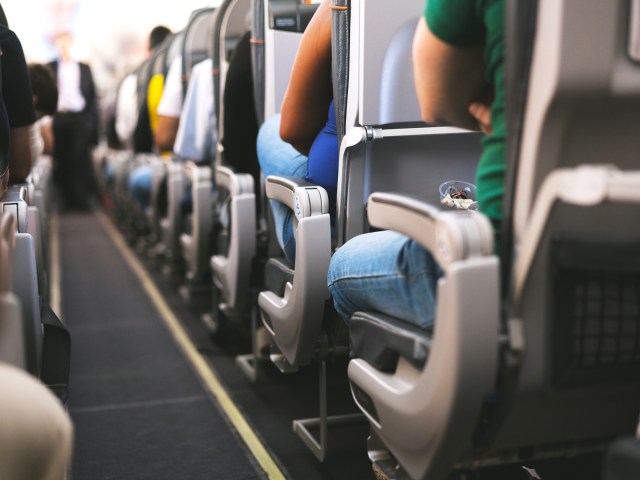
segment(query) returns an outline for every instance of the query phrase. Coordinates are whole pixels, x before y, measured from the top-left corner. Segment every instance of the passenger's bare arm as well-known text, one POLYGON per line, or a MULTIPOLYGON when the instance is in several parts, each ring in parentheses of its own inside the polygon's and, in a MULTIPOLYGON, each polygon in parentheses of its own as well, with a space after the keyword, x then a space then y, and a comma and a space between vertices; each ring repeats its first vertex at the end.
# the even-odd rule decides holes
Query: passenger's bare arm
POLYGON ((173 149, 179 125, 179 118, 159 115, 158 124, 155 134, 155 140, 158 147, 161 151, 173 151, 173 149))
POLYGON ((331 12, 329 0, 323 0, 311 21, 307 27, 300 43, 281 110, 281 123, 280 134, 282 139, 290 144, 300 152, 307 155, 315 138, 326 122, 329 105, 333 96, 331 78, 331 12))
POLYGON ((415 82, 423 120, 429 124, 440 125, 449 125, 478 130, 479 123, 469 111, 470 105, 477 101, 486 105, 487 91, 488 87, 484 79, 485 70, 482 47, 456 47, 442 41, 432 33, 423 17, 420 21, 414 38, 413 55, 415 82))

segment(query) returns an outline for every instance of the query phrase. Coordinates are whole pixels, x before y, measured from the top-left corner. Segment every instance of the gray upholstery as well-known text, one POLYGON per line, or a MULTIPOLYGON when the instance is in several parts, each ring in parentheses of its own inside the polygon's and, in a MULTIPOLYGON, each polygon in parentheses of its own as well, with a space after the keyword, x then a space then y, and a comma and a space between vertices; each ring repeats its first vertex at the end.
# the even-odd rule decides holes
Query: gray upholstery
POLYGON ((37 271, 34 240, 28 233, 17 233, 15 247, 15 265, 21 267, 13 269, 13 280, 14 290, 22 306, 26 364, 27 370, 35 375, 39 375, 41 365, 42 343, 42 331, 40 313, 40 301, 38 293, 37 271))
POLYGON ((178 56, 182 54, 183 44, 185 36, 185 31, 181 30, 173 35, 170 40, 167 53, 165 56, 164 62, 163 73, 166 75, 172 63, 178 56))
POLYGON ((412 51, 413 39, 417 24, 417 19, 409 19, 396 32, 390 42, 384 55, 384 62, 381 69, 379 111, 379 119, 378 123, 382 125, 400 122, 413 122, 422 123, 421 114, 417 97, 415 93, 415 85, 413 72, 412 51))
MULTIPOLYGON (((298 28, 297 16, 299 2, 288 0, 265 0, 265 82, 265 94, 264 117, 266 119, 279 112, 289 79, 291 70, 303 29, 298 28), (285 12, 280 23, 275 17, 274 13, 284 8, 285 12)), ((309 7, 314 9, 315 5, 309 7)))
POLYGON ((182 68, 183 90, 183 96, 185 95, 191 71, 194 65, 209 57, 210 53, 210 38, 211 20, 215 10, 214 8, 203 8, 193 12, 185 31, 184 41, 182 47, 182 68))
POLYGON ((20 368, 26 368, 22 310, 18 297, 14 294, 13 278, 15 247, 15 233, 16 227, 15 216, 3 213, 0 217, 0 347, 0 361, 11 364, 20 368))
POLYGON ((332 67, 334 98, 334 104, 339 142, 344 137, 346 128, 346 114, 349 61, 350 0, 334 0, 331 5, 332 7, 332 67))
POLYGON ((246 18, 252 7, 251 0, 225 0, 218 8, 213 18, 212 36, 213 48, 212 62, 213 74, 214 104, 214 113, 216 120, 218 146, 216 150, 216 165, 224 165, 223 158, 224 121, 223 123, 225 105, 223 101, 226 78, 229 67, 230 54, 234 50, 237 42, 246 31, 246 18))

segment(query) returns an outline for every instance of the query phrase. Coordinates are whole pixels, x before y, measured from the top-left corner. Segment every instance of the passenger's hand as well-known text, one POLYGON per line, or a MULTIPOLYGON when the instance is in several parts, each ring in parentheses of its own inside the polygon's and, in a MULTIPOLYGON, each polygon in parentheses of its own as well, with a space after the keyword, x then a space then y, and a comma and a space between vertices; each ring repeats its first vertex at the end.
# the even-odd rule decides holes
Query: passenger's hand
POLYGON ((492 133, 491 116, 491 110, 490 106, 480 101, 471 103, 468 109, 470 115, 474 117, 478 123, 479 128, 484 134, 488 134, 492 133))

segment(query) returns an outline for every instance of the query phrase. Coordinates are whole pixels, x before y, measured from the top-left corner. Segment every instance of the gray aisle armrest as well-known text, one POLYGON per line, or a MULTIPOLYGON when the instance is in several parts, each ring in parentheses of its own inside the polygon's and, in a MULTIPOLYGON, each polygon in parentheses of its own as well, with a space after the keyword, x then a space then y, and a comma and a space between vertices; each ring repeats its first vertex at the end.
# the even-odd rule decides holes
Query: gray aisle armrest
POLYGON ((369 221, 374 227, 395 230, 411 237, 434 255, 444 272, 438 283, 435 332, 431 341, 428 358, 423 368, 401 355, 393 374, 382 372, 361 358, 350 361, 348 372, 354 399, 369 420, 372 429, 412 478, 444 478, 458 458, 469 448, 471 436, 476 426, 484 400, 493 389, 498 359, 499 287, 499 261, 493 252, 493 232, 488 219, 479 213, 459 211, 441 211, 431 205, 395 194, 377 193, 369 197, 368 207, 369 221))
POLYGON ((191 280, 202 281, 208 268, 210 245, 210 237, 213 226, 213 204, 214 194, 212 190, 212 176, 211 167, 199 166, 192 162, 186 164, 186 174, 191 179, 193 208, 192 219, 192 231, 188 233, 183 233, 180 237, 183 253, 189 269, 188 276, 191 280))
POLYGON ((267 198, 281 202, 290 208, 295 214, 294 226, 296 233, 296 245, 295 274, 293 283, 288 283, 282 297, 270 291, 261 291, 258 301, 261 311, 263 322, 273 336, 276 343, 290 364, 296 366, 307 364, 315 356, 315 347, 322 323, 324 311, 324 303, 329 297, 326 278, 331 254, 331 232, 328 196, 324 189, 298 178, 269 176, 265 180, 267 198))
POLYGON ((249 287, 252 261, 256 253, 256 221, 254 183, 252 176, 247 174, 235 174, 230 168, 218 166, 216 170, 216 185, 219 190, 225 190, 229 193, 230 201, 230 217, 229 248, 227 253, 216 255, 211 258, 211 265, 216 285, 222 292, 226 302, 231 308, 236 309, 240 307, 242 303, 247 301, 247 295, 249 287))

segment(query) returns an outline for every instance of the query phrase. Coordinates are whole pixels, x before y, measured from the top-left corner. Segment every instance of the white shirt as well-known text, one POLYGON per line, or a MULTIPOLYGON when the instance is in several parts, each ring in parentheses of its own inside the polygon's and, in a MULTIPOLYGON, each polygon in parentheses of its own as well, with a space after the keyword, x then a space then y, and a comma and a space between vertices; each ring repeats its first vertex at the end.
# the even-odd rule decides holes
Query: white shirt
POLYGON ((116 119, 115 126, 116 132, 120 141, 125 144, 129 143, 133 135, 136 126, 138 114, 137 91, 137 78, 136 74, 132 73, 125 77, 120 86, 118 92, 116 108, 116 119))
POLYGON ((216 139, 216 127, 213 112, 214 101, 213 92, 212 59, 207 59, 193 66, 185 99, 180 117, 179 126, 174 146, 174 153, 181 157, 198 161, 204 160, 211 157, 215 151, 216 139))
POLYGON ((80 66, 77 62, 71 61, 64 61, 60 60, 57 67, 58 97, 58 111, 65 111, 78 112, 83 110, 86 103, 80 88, 80 66))
POLYGON ((179 55, 174 58, 171 64, 165 79, 164 86, 161 99, 157 109, 158 115, 175 118, 179 118, 182 110, 182 57, 179 55))

